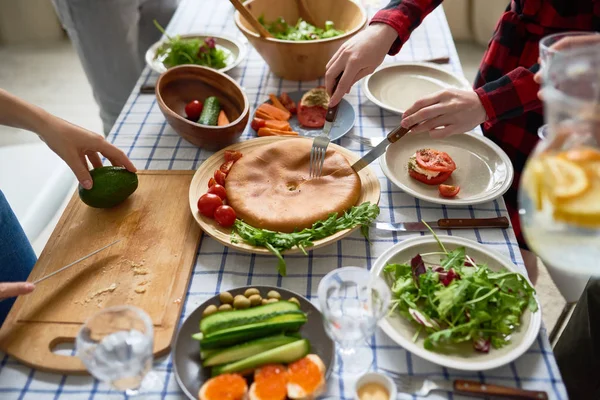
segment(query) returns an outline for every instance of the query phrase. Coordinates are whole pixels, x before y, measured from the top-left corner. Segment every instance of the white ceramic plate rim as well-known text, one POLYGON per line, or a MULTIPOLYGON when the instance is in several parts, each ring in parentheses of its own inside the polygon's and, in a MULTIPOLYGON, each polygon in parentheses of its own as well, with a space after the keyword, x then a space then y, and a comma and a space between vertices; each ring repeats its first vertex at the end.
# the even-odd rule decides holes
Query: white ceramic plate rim
POLYGON ((502 185, 495 189, 490 191, 488 195, 482 195, 475 197, 449 199, 441 197, 435 197, 429 196, 412 189, 401 182, 389 168, 387 162, 387 151, 380 159, 380 165, 384 174, 389 180, 406 193, 421 200, 427 201, 432 203, 453 206, 457 206, 474 205, 489 202, 503 195, 510 187, 514 178, 514 172, 512 163, 509 157, 501 148, 481 134, 471 132, 467 132, 462 134, 470 137, 475 140, 479 141, 483 144, 487 146, 497 154, 506 166, 507 172, 506 178, 502 185))
MULTIPOLYGON (((232 43, 238 47, 239 53, 237 58, 232 63, 217 71, 224 73, 234 68, 240 64, 246 56, 247 50, 245 45, 237 39, 227 35, 219 34, 214 34, 210 33, 201 33, 181 34, 181 38, 190 38, 202 36, 209 37, 207 36, 213 37, 216 39, 223 39, 232 43)), ((158 63, 154 61, 157 49, 168 39, 164 38, 156 42, 146 51, 145 58, 146 64, 154 71, 161 74, 167 70, 162 63, 158 63)))
POLYGON ((363 81, 362 88, 367 98, 378 106, 393 113, 402 115, 405 110, 401 110, 390 106, 378 100, 369 89, 369 81, 374 75, 383 70, 400 66, 415 67, 422 67, 432 69, 438 71, 451 77, 462 83, 461 89, 472 89, 470 83, 464 78, 433 63, 425 62, 394 62, 396 63, 385 64, 376 69, 373 73, 367 76, 363 81))
MULTIPOLYGON (((472 360, 462 361, 450 359, 444 355, 427 350, 418 344, 412 342, 411 338, 406 338, 398 333, 385 318, 378 324, 384 332, 394 341, 408 351, 426 360, 445 367, 469 371, 481 371, 500 367, 514 361, 528 350, 537 338, 541 325, 541 310, 539 299, 535 296, 539 311, 531 314, 531 319, 521 342, 511 351, 493 360, 481 361, 472 360)), ((452 244, 468 248, 474 248, 485 253, 496 261, 498 265, 514 272, 521 273, 511 261, 505 255, 471 240, 455 236, 437 235, 444 244, 452 244)), ((376 260, 372 268, 371 274, 378 276, 388 261, 401 251, 406 250, 416 245, 434 243, 434 236, 416 236, 398 243, 387 250, 376 260)), ((528 276, 522 275, 528 280, 528 276)))

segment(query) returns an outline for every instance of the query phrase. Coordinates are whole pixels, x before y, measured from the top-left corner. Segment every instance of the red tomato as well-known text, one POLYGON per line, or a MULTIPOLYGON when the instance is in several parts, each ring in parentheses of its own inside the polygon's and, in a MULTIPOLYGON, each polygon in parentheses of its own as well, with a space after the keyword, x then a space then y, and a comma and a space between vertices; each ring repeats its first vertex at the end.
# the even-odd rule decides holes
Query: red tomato
POLYGON ((214 178, 217 184, 219 184, 223 186, 225 186, 225 184, 226 174, 222 171, 219 169, 220 170, 216 170, 214 174, 214 178))
POLYGON ((210 178, 209 183, 208 181, 208 186, 209 188, 216 184, 216 182, 214 178, 210 178))
POLYGON ((431 185, 438 185, 444 182, 451 176, 452 172, 441 172, 438 176, 428 179, 426 175, 417 172, 409 168, 409 175, 413 178, 423 183, 431 185))
POLYGON ((227 205, 222 205, 216 209, 214 213, 214 217, 218 224, 224 227, 232 227, 236 219, 236 214, 233 208, 227 205))
POLYGON ((284 106, 290 113, 295 114, 297 113, 297 108, 296 104, 289 96, 286 92, 284 92, 280 95, 279 99, 280 101, 284 106))
POLYGON ((454 162, 450 156, 446 152, 439 151, 432 149, 422 149, 417 151, 417 155, 416 159, 419 166, 430 171, 451 172, 455 170, 456 166, 454 162))
POLYGON ((447 197, 449 198, 454 197, 459 193, 460 189, 460 187, 451 185, 440 184, 438 187, 439 192, 443 197, 447 197))
POLYGON ((322 107, 318 106, 313 106, 309 107, 300 105, 297 115, 299 123, 303 126, 311 128, 320 128, 324 126, 327 110, 322 107))
POLYGON ((264 119, 254 117, 251 123, 251 128, 255 130, 256 131, 261 128, 265 126, 266 122, 264 119))
POLYGON ((199 118, 201 114, 203 108, 203 104, 198 100, 194 100, 190 102, 185 106, 185 112, 188 118, 189 119, 194 121, 194 122, 198 121, 199 118))
POLYGON ((220 166, 220 170, 226 174, 227 176, 229 172, 234 163, 234 161, 230 160, 231 161, 227 161, 220 166))
POLYGON ((241 152, 233 150, 226 150, 224 155, 225 161, 234 161, 234 162, 240 159, 243 155, 241 152))
POLYGON ((207 193, 199 197, 198 204, 198 209, 201 214, 210 218, 214 218, 215 211, 218 207, 222 206, 223 202, 219 196, 215 194, 207 193))
POLYGON ((222 200, 226 200, 226 190, 222 185, 218 184, 215 184, 209 188, 207 192, 211 194, 215 194, 221 198, 222 200))

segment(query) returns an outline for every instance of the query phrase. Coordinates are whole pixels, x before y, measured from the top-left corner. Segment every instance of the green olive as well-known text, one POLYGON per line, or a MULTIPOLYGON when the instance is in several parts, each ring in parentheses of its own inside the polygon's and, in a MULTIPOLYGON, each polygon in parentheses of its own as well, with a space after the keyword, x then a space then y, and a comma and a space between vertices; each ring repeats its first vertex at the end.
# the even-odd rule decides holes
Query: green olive
POLYGON ((260 305, 263 299, 262 298, 260 295, 261 294, 254 294, 249 297, 249 298, 251 306, 256 306, 260 305))
POLYGON ((266 301, 269 303, 274 303, 279 301, 280 300, 275 298, 271 298, 266 301))
POLYGON ((230 292, 223 292, 219 294, 219 298, 222 304, 232 304, 234 299, 230 292))
POLYGON ((234 297, 233 305, 235 309, 246 309, 250 307, 251 303, 249 299, 243 295, 238 295, 234 297))
POLYGON ((298 299, 294 297, 292 297, 287 301, 294 303, 296 303, 299 307, 300 305, 300 303, 298 299))
POLYGON ((233 310, 233 307, 229 304, 223 304, 219 306, 218 310, 221 311, 229 311, 233 310))
POLYGON ((280 293, 274 290, 272 290, 268 292, 267 297, 270 299, 277 299, 277 300, 281 299, 281 297, 280 293))
POLYGON ((268 299, 263 298, 261 301, 261 305, 265 305, 269 303, 268 299))
POLYGON ((217 306, 215 305, 208 305, 204 310, 202 315, 204 316, 208 316, 217 312, 218 310, 217 306))
POLYGON ((244 292, 244 296, 251 298, 249 297, 256 294, 260 295, 260 293, 258 289, 254 288, 249 288, 244 292))

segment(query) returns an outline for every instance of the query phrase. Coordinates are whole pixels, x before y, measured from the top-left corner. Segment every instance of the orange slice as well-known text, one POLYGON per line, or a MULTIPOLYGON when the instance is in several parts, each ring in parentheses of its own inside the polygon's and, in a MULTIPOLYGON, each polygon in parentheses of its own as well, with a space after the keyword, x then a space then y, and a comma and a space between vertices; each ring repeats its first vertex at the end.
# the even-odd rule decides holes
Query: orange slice
POLYGON ((561 156, 570 161, 576 162, 578 163, 582 162, 595 161, 600 161, 600 151, 596 149, 588 147, 577 147, 579 148, 574 148, 562 153, 561 152, 561 156))
POLYGON ((199 400, 242 400, 246 399, 248 388, 246 380, 240 374, 224 374, 210 379, 204 383, 199 392, 199 400))
POLYGON ((548 156, 543 158, 546 188, 554 200, 561 201, 575 198, 583 194, 590 187, 590 181, 584 169, 579 165, 573 162, 558 156, 548 156))
POLYGON ((583 194, 569 200, 559 202, 555 206, 554 213, 554 217, 557 221, 561 221, 570 224, 582 227, 592 228, 596 228, 600 227, 600 179, 594 179, 589 189, 583 194))
POLYGON ((249 395, 250 400, 285 400, 287 396, 287 373, 286 368, 282 365, 273 364, 275 365, 266 365, 255 371, 254 378, 254 383, 251 385, 249 395))

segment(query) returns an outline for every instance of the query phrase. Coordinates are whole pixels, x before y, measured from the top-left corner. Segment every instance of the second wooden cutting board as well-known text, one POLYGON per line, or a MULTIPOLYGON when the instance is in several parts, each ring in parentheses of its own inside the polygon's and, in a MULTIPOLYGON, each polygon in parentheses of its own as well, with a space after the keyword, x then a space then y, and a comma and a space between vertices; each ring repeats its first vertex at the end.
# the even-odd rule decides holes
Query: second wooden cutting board
POLYGON ((19 298, 0 331, 0 347, 23 362, 37 368, 68 373, 84 372, 85 368, 77 358, 57 355, 50 350, 58 343, 73 341, 80 326, 88 318, 102 308, 125 304, 141 308, 149 314, 155 327, 154 353, 159 355, 169 350, 170 342, 177 325, 196 254, 201 232, 190 212, 187 199, 190 184, 194 171, 139 171, 139 188, 126 202, 112 209, 94 209, 83 204, 75 193, 28 279, 34 281, 117 239, 122 241, 38 285, 32 294, 19 298))

